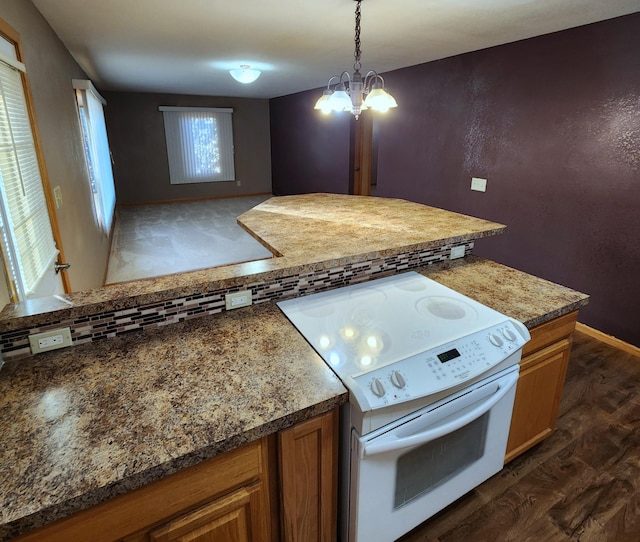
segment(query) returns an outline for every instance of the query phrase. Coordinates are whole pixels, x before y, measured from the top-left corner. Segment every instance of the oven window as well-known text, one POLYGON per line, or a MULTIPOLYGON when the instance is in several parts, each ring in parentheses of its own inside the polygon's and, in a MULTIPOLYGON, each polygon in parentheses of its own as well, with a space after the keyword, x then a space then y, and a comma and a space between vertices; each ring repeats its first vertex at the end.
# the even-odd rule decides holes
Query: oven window
POLYGON ((454 432, 429 442, 410 451, 398 458, 396 468, 396 483, 394 503, 394 509, 398 509, 405 504, 447 481, 482 457, 484 452, 489 416, 489 412, 481 417, 454 432))

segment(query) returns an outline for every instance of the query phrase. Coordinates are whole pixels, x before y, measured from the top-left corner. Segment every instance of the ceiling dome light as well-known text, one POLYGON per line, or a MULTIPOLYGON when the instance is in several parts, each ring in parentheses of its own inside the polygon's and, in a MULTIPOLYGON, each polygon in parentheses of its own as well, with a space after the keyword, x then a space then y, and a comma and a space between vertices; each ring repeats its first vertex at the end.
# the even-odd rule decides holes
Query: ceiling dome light
POLYGON ((261 71, 252 68, 248 65, 241 65, 239 69, 233 69, 229 71, 230 75, 237 81, 244 84, 248 84, 252 83, 257 80, 261 73, 261 71))

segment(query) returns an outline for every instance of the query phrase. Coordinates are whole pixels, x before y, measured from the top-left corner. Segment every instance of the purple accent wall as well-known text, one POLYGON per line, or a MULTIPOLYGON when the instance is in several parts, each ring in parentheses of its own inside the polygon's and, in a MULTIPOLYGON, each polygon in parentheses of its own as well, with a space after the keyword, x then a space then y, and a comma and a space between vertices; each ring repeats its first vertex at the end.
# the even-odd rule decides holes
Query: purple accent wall
POLYGON ((315 103, 322 93, 322 89, 270 99, 272 186, 274 195, 284 195, 319 192, 338 193, 349 193, 350 171, 350 125, 352 121, 350 114, 325 116, 313 108, 315 103))
MULTIPOLYGON (((387 73, 384 80, 400 106, 376 120, 377 146, 377 193, 381 196, 402 198, 503 223, 509 227, 504 235, 477 241, 474 253, 592 295, 590 304, 582 309, 579 321, 640 347, 640 64, 640 13, 632 15, 387 73), (486 194, 469 190, 473 176, 489 179, 486 194)), ((306 118, 295 126, 301 132, 311 131, 315 120, 306 118)), ((298 180, 298 192, 309 191, 303 180, 298 180)), ((272 146, 276 147, 278 134, 272 131, 272 146)))
POLYGON ((508 224, 506 235, 477 242, 475 253, 590 294, 591 303, 581 311, 580 321, 640 347, 640 61, 640 14, 620 18, 392 72, 385 75, 400 105, 392 115, 381 118, 378 127, 378 195, 404 198, 508 224), (470 191, 470 183, 473 176, 488 178, 487 193, 470 191))

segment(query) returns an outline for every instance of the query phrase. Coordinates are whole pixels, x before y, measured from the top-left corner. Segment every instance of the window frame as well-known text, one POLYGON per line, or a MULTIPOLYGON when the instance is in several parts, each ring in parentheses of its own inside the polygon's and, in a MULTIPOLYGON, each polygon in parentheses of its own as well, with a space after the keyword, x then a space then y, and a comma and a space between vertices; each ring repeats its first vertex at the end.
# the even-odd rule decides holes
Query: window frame
POLYGON ((99 93, 90 80, 72 79, 72 85, 76 93, 76 102, 78 113, 78 120, 85 153, 85 162, 90 185, 91 199, 95 220, 104 235, 110 236, 114 220, 116 197, 111 154, 104 112, 104 107, 107 102, 99 93), (93 101, 93 109, 90 101, 93 101))
POLYGON ((236 182, 232 108, 183 107, 165 106, 159 106, 159 110, 163 113, 170 182, 173 185, 206 183, 213 182, 236 182), (219 158, 217 162, 220 171, 199 172, 198 168, 210 168, 210 164, 204 163, 198 159, 198 150, 193 146, 194 132, 186 130, 185 125, 188 121, 213 120, 215 124, 216 138, 211 139, 215 144, 219 158))
MULTIPOLYGON (((21 68, 20 73, 29 123, 31 130, 41 182, 54 241, 58 252, 57 263, 64 266, 66 262, 60 230, 55 209, 55 201, 52 195, 51 184, 47 169, 39 131, 36 118, 31 89, 25 68, 24 72, 21 68)), ((0 17, 0 36, 12 44, 15 49, 16 59, 21 66, 25 66, 20 34, 0 17)), ((12 264, 5 259, 4 268, 8 292, 12 302, 21 301, 11 276, 9 266, 12 264)), ((70 293, 72 289, 68 272, 63 268, 60 272, 61 281, 65 293, 70 293)), ((3 257, 7 255, 3 249, 3 257)))

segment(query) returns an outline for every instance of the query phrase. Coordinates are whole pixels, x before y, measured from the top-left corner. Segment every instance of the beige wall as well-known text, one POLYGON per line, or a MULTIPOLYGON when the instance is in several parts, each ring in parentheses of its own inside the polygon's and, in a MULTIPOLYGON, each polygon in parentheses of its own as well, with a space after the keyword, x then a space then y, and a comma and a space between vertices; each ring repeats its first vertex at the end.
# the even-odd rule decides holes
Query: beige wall
POLYGON ((143 93, 103 92, 108 104, 105 111, 111 150, 114 160, 114 172, 117 200, 120 204, 179 200, 183 199, 234 196, 263 193, 271 193, 271 166, 269 104, 267 99, 258 99, 143 93), (190 107, 233 107, 233 125, 236 181, 240 181, 241 187, 234 181, 171 185, 169 179, 168 162, 162 113, 158 109, 160 105, 190 107))
MULTIPOLYGON (((271 174, 268 100, 190 96, 120 93, 104 93, 108 103, 105 111, 110 141, 115 161, 114 172, 118 202, 158 201, 191 198, 231 196, 271 192, 271 174), (197 185, 170 185, 161 113, 157 109, 158 105, 234 107, 234 137, 236 157, 236 177, 241 183, 241 187, 234 182, 208 183, 197 185)), ((66 260, 71 263, 69 275, 73 292, 102 286, 109 252, 109 240, 95 225, 74 93, 71 79, 88 78, 30 0, 0 0, 0 17, 20 33, 24 57, 32 92, 35 111, 51 187, 61 186, 64 202, 57 215, 66 260)), ((0 278, 0 307, 5 297, 6 286, 0 278)))
POLYGON ((72 78, 87 78, 84 73, 30 0, 0 0, 0 17, 20 33, 27 73, 31 87, 36 117, 52 189, 60 185, 63 196, 63 204, 57 213, 66 260, 71 263, 69 274, 73 291, 102 286, 109 248, 108 238, 95 227, 89 191, 74 93, 71 82, 72 78))

